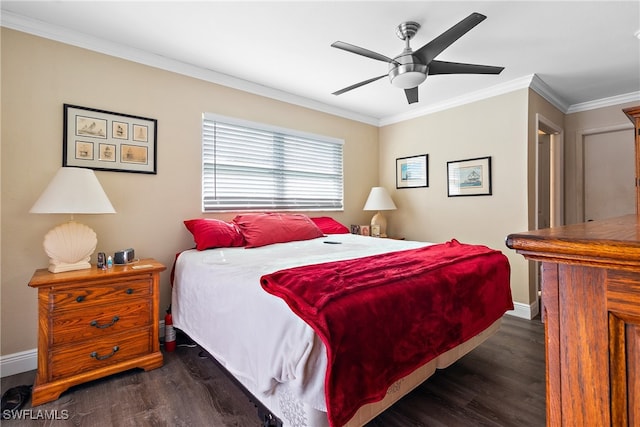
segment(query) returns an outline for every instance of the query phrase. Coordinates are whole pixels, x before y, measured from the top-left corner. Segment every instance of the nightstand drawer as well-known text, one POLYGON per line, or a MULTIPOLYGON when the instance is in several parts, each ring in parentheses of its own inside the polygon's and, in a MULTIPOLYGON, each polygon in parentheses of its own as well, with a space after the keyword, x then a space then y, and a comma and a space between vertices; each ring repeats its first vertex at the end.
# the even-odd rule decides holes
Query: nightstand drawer
POLYGON ((106 338, 74 345, 60 346, 50 352, 50 380, 55 380, 94 370, 147 354, 152 350, 152 327, 131 333, 127 332, 111 335, 106 338))
POLYGON ((126 304, 118 304, 90 307, 80 313, 73 311, 59 311, 51 317, 50 345, 56 345, 88 339, 100 338, 109 335, 151 325, 153 317, 150 300, 146 299, 126 304))
POLYGON ((152 293, 152 279, 147 280, 138 280, 118 283, 116 284, 95 285, 90 287, 76 287, 64 290, 53 291, 49 295, 50 308, 52 311, 72 309, 84 309, 89 306, 97 304, 123 304, 135 298, 144 297, 149 297, 152 293))

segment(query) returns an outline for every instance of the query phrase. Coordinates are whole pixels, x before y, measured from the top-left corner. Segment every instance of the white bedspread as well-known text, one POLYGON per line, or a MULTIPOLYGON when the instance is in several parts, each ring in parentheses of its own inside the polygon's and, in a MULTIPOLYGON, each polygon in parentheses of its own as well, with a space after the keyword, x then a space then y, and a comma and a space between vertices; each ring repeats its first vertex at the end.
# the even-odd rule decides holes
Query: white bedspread
POLYGON ((173 325, 186 333, 219 361, 258 398, 271 395, 279 384, 286 383, 297 399, 320 411, 326 411, 324 389, 326 354, 324 346, 311 327, 294 314, 283 300, 264 291, 258 281, 262 275, 290 267, 360 257, 393 251, 421 247, 428 243, 367 237, 348 234, 341 234, 305 241, 276 244, 258 248, 229 248, 201 251, 189 250, 182 253, 176 263, 172 302, 173 325), (340 244, 328 244, 324 241, 341 242, 340 244))

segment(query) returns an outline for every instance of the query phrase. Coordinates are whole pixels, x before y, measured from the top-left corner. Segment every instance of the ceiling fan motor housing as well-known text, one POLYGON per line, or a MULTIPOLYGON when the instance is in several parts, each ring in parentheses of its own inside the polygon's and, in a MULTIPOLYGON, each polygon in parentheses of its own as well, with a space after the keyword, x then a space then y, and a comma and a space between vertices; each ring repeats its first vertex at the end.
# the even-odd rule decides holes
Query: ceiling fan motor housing
POLYGON ((426 79, 427 75, 428 67, 420 62, 421 61, 412 55, 413 51, 410 47, 409 42, 415 35, 420 28, 420 24, 413 21, 408 21, 400 24, 396 29, 396 35, 407 43, 403 52, 398 56, 394 58, 394 61, 389 63, 389 77, 393 86, 405 89, 410 89, 416 87, 426 79))
POLYGON ((393 86, 405 89, 414 88, 426 80, 428 68, 427 65, 420 63, 418 59, 412 55, 412 51, 409 47, 400 55, 394 58, 394 62, 389 63, 389 71, 388 75, 393 86))

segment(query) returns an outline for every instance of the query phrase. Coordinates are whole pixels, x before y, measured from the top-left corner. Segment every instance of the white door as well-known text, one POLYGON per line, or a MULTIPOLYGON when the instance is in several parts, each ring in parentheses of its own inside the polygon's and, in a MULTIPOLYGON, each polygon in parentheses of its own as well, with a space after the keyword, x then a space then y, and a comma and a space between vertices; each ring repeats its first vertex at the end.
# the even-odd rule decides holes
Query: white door
POLYGON ((635 182, 635 153, 633 137, 633 132, 628 130, 620 130, 612 132, 584 135, 584 205, 585 221, 597 220, 635 213, 636 205, 635 182))

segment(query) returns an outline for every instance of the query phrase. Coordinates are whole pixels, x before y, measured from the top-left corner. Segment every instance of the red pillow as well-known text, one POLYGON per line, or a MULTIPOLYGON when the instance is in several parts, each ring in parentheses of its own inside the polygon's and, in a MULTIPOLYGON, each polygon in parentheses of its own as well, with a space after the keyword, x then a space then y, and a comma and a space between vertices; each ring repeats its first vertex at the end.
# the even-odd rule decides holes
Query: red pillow
POLYGON ((308 216, 301 214, 291 214, 265 213, 263 214, 249 214, 239 215, 234 218, 233 222, 237 225, 245 240, 248 248, 264 246, 269 244, 312 239, 323 236, 322 231, 310 220, 308 216))
POLYGON ((324 234, 345 234, 350 233, 350 230, 345 226, 334 219, 330 217, 314 217, 310 218, 319 228, 324 234))
POLYGON ((184 223, 193 236, 195 241, 197 250, 203 250, 212 248, 227 247, 238 247, 244 245, 244 238, 238 229, 235 224, 213 219, 200 218, 200 219, 185 220, 184 223))

